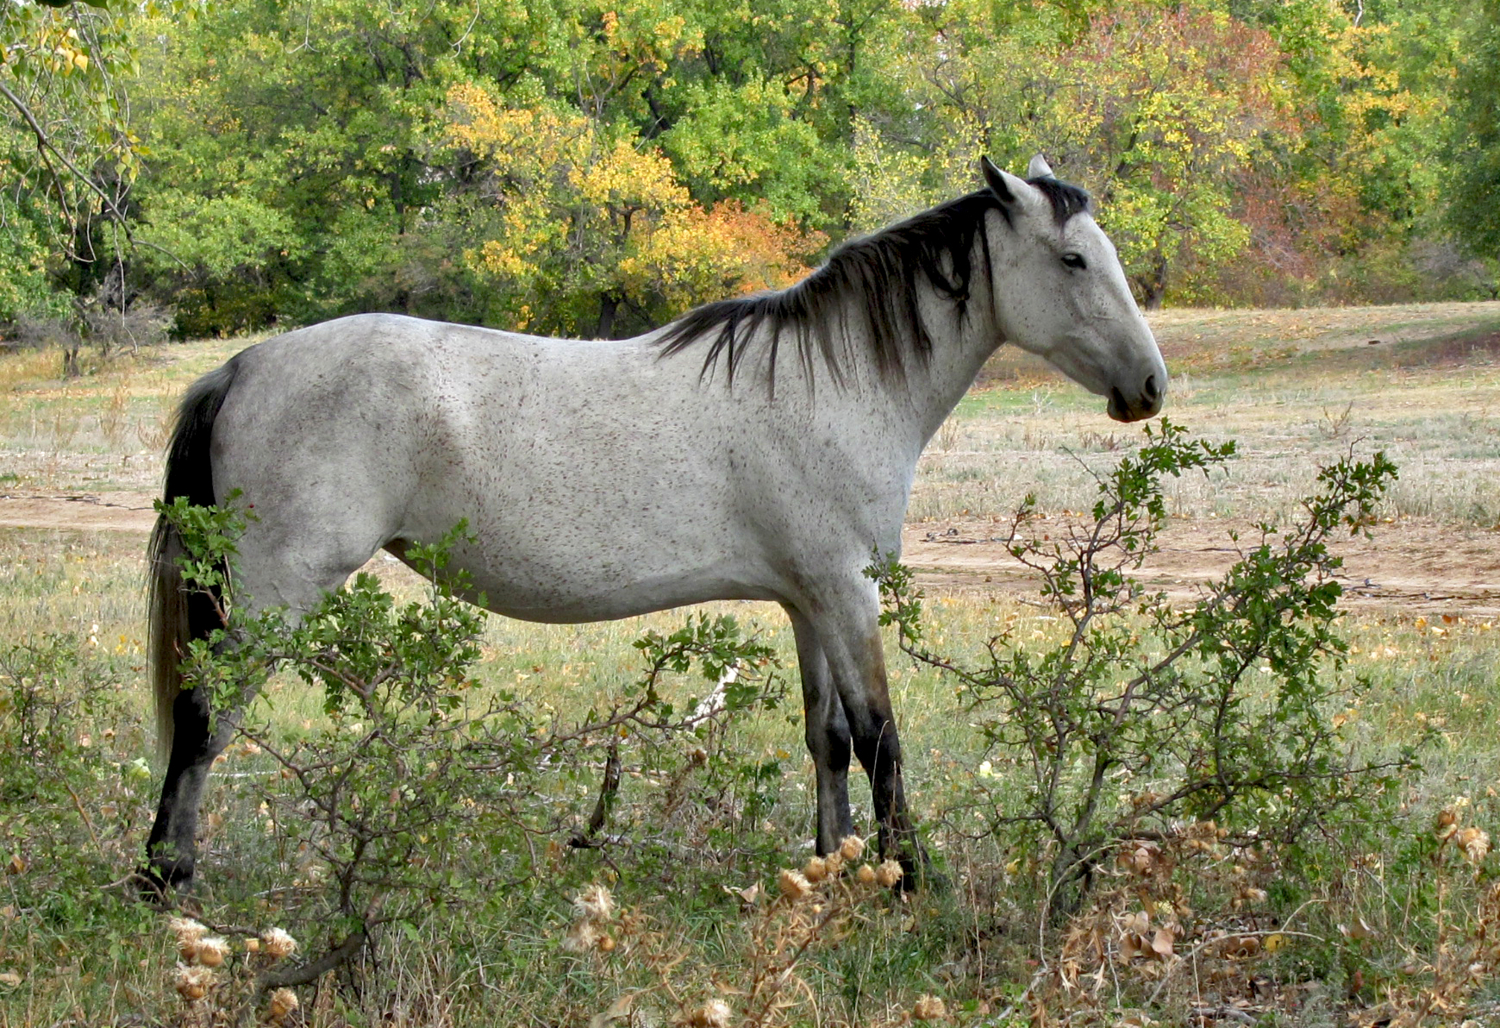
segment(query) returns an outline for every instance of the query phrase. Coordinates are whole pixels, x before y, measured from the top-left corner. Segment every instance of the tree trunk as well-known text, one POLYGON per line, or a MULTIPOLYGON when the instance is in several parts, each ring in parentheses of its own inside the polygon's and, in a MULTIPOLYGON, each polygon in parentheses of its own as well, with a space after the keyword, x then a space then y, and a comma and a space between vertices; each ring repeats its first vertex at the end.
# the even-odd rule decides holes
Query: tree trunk
POLYGON ((594 338, 607 339, 611 337, 617 309, 621 301, 619 296, 611 293, 603 293, 600 300, 600 313, 594 338))
POLYGON ((1168 263, 1164 255, 1157 254, 1151 273, 1141 279, 1143 294, 1143 306, 1149 310, 1159 310, 1162 306, 1168 275, 1168 263))

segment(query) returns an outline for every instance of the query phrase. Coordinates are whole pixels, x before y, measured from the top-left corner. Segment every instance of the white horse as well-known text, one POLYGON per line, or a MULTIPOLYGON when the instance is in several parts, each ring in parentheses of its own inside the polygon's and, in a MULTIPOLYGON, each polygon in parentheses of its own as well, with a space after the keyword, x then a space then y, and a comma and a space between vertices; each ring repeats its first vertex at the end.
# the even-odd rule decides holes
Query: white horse
MULTIPOLYGON (((923 859, 903 797, 901 752, 886 683, 876 587, 862 572, 874 553, 896 553, 919 454, 995 349, 1007 342, 1039 355, 1107 402, 1110 417, 1130 422, 1159 412, 1168 376, 1152 334, 1133 300, 1113 247, 1090 215, 1087 194, 1059 182, 1038 156, 1023 180, 982 161, 987 187, 839 248, 818 271, 790 289, 710 304, 659 330, 616 343, 554 339, 384 314, 353 316, 288 333, 243 351, 188 391, 169 450, 164 497, 212 505, 238 489, 257 516, 238 543, 236 602, 305 612, 383 547, 400 558, 410 542, 438 540, 464 518, 473 536, 452 554, 492 611, 537 622, 601 621, 717 599, 775 600, 794 628, 804 694, 806 743, 816 764, 818 853, 829 853, 853 830, 846 781, 852 751, 870 778, 882 852, 917 868, 923 859)), ((159 883, 183 883, 193 875, 196 821, 206 775, 233 732, 238 713, 222 713, 212 734, 203 690, 183 690, 178 665, 187 641, 217 627, 209 604, 182 589, 175 529, 162 519, 153 538, 151 628, 158 715, 170 758, 148 851, 149 873, 159 883)))

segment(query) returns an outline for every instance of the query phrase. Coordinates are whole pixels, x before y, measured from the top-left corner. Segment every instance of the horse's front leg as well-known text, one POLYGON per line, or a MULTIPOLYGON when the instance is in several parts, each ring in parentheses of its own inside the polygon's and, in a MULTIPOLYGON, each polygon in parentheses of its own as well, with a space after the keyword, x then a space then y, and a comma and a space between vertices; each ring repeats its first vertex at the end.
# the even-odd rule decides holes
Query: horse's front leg
POLYGON ((854 833, 848 794, 847 775, 852 753, 850 728, 818 637, 810 621, 797 609, 787 605, 786 610, 792 623, 797 647, 804 703, 806 745, 815 765, 817 812, 816 852, 826 856, 838 849, 843 839, 854 833))
POLYGON ((882 857, 899 859, 906 874, 907 888, 914 888, 928 877, 929 859, 919 840, 906 800, 902 772, 902 752, 891 703, 878 620, 878 599, 873 586, 862 585, 841 601, 824 602, 811 620, 842 705, 854 752, 870 779, 874 809, 879 827, 879 849, 882 857))
POLYGON ((155 822, 147 843, 148 866, 145 872, 152 886, 159 888, 168 886, 185 887, 190 885, 195 871, 197 826, 204 790, 213 762, 233 738, 239 713, 220 713, 211 733, 207 689, 184 689, 172 704, 173 741, 155 822))

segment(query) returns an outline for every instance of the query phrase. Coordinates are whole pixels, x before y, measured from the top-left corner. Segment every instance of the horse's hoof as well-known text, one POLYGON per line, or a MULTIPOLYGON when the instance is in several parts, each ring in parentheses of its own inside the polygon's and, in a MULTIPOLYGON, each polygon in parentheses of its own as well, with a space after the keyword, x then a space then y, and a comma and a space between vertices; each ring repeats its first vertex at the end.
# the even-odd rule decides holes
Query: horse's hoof
POLYGON ((191 891, 193 883, 195 863, 192 857, 171 859, 158 856, 148 859, 147 865, 138 869, 132 877, 132 883, 136 888, 138 896, 144 901, 166 905, 172 893, 181 894, 191 891))
POLYGON ((170 906, 170 895, 172 888, 155 869, 147 867, 137 868, 128 880, 128 885, 139 901, 156 906, 170 906))

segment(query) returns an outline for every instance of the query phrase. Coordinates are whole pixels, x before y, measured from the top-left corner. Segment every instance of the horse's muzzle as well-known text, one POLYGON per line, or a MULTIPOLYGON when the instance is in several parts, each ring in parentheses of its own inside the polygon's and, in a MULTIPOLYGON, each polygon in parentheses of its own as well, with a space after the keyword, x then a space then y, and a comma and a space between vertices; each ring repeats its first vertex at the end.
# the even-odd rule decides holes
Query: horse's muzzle
POLYGON ((1126 423, 1147 419, 1156 415, 1162 408, 1164 400, 1164 390, 1160 388, 1156 375, 1149 375, 1143 385, 1139 397, 1133 402, 1128 401, 1119 387, 1113 387, 1110 392, 1107 412, 1112 419, 1126 423))

